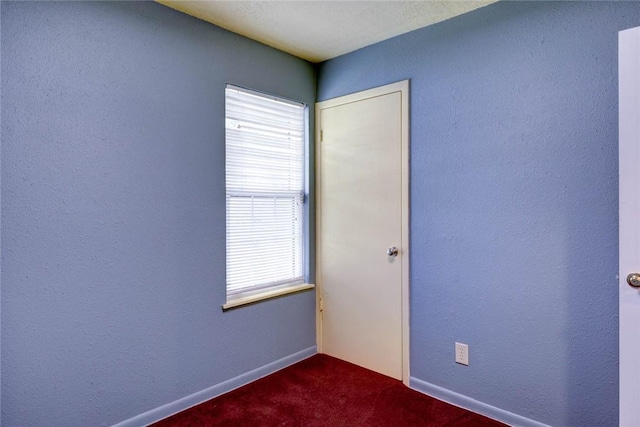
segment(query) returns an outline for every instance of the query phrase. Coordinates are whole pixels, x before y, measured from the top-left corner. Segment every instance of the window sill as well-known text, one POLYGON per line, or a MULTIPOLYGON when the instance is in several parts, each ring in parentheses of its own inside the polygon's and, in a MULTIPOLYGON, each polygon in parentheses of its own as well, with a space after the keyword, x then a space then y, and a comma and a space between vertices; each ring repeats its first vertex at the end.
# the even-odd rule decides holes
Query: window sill
POLYGON ((307 284, 305 283, 267 291, 252 295, 239 298, 229 301, 222 306, 223 311, 258 302, 265 300, 282 296, 293 293, 315 288, 315 284, 307 284))

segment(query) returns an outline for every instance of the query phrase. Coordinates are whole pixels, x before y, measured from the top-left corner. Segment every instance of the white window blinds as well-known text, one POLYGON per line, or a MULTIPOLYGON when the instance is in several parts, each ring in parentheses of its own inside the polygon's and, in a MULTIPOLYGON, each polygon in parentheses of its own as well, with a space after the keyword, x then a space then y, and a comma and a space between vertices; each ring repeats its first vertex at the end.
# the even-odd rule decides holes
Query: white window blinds
POLYGON ((276 287, 304 283, 304 223, 304 179, 305 105, 255 93, 229 85, 226 89, 226 263, 227 301, 276 287))

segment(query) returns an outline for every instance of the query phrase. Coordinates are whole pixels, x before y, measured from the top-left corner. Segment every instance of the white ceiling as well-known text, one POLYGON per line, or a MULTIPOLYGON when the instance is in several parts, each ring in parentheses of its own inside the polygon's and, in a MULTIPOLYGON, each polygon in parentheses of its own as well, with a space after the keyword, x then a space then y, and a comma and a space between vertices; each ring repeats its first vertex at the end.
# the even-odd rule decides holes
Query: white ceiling
POLYGON ((454 17, 494 2, 498 0, 467 1, 461 0, 435 1, 428 0, 416 1, 313 1, 265 1, 243 0, 228 1, 210 0, 156 0, 162 4, 276 48, 313 62, 321 62, 395 36, 454 17))

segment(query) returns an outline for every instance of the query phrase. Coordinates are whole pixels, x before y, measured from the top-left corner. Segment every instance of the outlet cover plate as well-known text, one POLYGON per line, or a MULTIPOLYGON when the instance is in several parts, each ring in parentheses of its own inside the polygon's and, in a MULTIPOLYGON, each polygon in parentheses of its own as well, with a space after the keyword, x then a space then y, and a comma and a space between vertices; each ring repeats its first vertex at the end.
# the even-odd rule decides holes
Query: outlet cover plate
POLYGON ((455 361, 456 363, 468 366, 469 364, 469 350, 467 344, 455 342, 455 361))

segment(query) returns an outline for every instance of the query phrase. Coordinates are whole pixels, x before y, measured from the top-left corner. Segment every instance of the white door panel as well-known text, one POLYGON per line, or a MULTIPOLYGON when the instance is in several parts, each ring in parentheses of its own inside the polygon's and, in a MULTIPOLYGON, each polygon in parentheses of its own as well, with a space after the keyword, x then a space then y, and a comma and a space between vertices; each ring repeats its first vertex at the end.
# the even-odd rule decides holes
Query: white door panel
POLYGON ((385 93, 375 92, 373 97, 364 93, 362 98, 341 103, 321 102, 318 107, 318 121, 322 134, 318 152, 319 179, 318 186, 318 249, 319 291, 323 307, 319 341, 322 352, 398 379, 403 379, 403 293, 404 257, 408 256, 404 226, 403 193, 407 188, 403 174, 403 147, 403 93, 399 89, 385 93), (400 249, 397 257, 387 255, 387 249, 394 246, 400 249))
POLYGON ((634 272, 640 273, 640 27, 620 32, 619 37, 619 230, 619 256, 620 268, 619 291, 620 389, 620 426, 640 426, 640 289, 631 287, 627 282, 627 275, 634 272))

